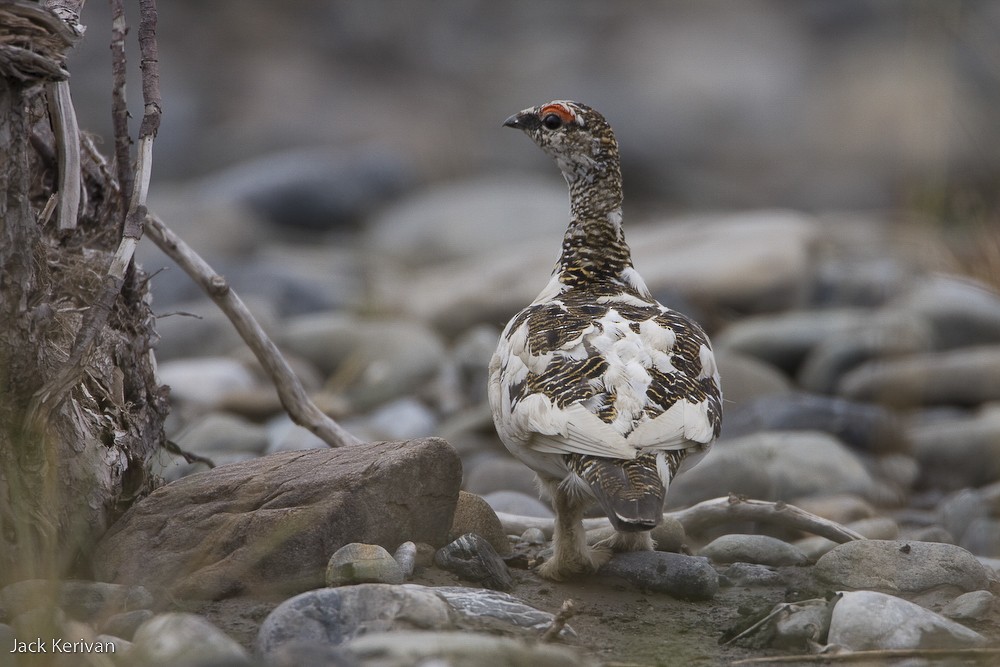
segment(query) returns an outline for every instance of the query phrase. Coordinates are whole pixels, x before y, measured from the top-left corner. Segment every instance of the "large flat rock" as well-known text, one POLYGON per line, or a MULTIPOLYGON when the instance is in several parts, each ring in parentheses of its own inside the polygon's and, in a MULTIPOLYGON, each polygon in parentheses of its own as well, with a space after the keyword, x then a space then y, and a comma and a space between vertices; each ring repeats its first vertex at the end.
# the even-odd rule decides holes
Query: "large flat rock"
POLYGON ((94 567, 97 578, 118 583, 142 584, 177 597, 217 599, 249 592, 294 593, 321 586, 329 555, 345 544, 356 542, 380 545, 391 551, 404 541, 423 542, 439 547, 446 543, 462 478, 460 459, 448 443, 435 437, 408 441, 373 443, 352 447, 285 452, 189 476, 162 487, 132 507, 105 535, 95 552, 94 567))

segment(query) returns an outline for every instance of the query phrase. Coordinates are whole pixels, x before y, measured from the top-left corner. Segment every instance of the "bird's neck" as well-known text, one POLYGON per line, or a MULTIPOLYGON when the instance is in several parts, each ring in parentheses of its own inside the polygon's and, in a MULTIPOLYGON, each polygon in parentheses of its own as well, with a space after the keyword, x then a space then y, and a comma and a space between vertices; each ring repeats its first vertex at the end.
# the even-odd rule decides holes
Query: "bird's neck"
POLYGON ((565 174, 570 189, 571 219, 563 240, 562 251, 558 267, 561 282, 569 287, 598 282, 622 282, 623 273, 632 267, 631 255, 622 230, 622 199, 621 176, 617 161, 603 167, 580 174, 565 174))

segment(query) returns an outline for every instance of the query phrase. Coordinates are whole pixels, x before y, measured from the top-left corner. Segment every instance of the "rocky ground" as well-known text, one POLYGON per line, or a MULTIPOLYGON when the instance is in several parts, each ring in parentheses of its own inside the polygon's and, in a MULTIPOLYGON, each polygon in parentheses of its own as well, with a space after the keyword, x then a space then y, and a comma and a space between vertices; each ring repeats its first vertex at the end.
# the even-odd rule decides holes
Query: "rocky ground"
MULTIPOLYGON (((101 541, 89 576, 104 583, 21 583, 0 591, 1 643, 39 632, 39 600, 57 600, 57 636, 115 643, 117 663, 130 664, 407 665, 445 655, 453 664, 500 664, 711 665, 824 651, 951 650, 944 664, 989 664, 1000 645, 1000 449, 1000 294, 941 260, 942 241, 926 225, 873 215, 813 216, 783 209, 675 218, 642 211, 627 229, 638 268, 659 298, 704 322, 716 345, 726 398, 723 436, 706 459, 671 486, 667 518, 655 534, 660 551, 616 558, 591 581, 543 582, 529 568, 546 554, 552 511, 539 499, 529 472, 506 453, 494 434, 485 397, 486 367, 502 322, 544 283, 558 246, 566 198, 562 186, 497 175, 411 191, 387 208, 374 188, 358 227, 291 231, 236 192, 268 193, 257 185, 224 190, 194 186, 161 195, 155 206, 230 279, 287 356, 316 402, 370 445, 332 450, 284 416, 273 390, 221 314, 174 269, 153 277, 161 340, 158 351, 160 377, 171 389, 170 437, 185 452, 212 461, 218 468, 165 451, 155 465, 168 483, 129 511, 101 541), (680 510, 714 498, 724 499, 710 518, 680 510), (849 529, 795 519, 785 502, 849 529), (768 515, 747 519, 745 498, 772 502, 768 515), (574 606, 561 633, 556 617, 570 598, 574 606)), ((146 248, 143 263, 153 271, 167 261, 146 248)))

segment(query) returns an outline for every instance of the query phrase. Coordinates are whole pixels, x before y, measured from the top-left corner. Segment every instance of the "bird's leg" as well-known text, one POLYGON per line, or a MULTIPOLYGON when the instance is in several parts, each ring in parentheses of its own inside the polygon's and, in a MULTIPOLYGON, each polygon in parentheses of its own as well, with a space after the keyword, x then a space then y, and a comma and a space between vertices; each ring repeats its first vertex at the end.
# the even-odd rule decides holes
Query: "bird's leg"
POLYGON ((632 532, 616 531, 614 534, 596 543, 594 548, 604 548, 614 552, 652 551, 656 547, 649 531, 632 532))
POLYGON ((610 559, 612 553, 609 549, 602 547, 591 548, 587 544, 582 520, 584 509, 591 500, 559 484, 557 480, 541 480, 551 497, 556 516, 553 540, 553 557, 536 569, 539 575, 548 579, 563 580, 595 572, 610 559))

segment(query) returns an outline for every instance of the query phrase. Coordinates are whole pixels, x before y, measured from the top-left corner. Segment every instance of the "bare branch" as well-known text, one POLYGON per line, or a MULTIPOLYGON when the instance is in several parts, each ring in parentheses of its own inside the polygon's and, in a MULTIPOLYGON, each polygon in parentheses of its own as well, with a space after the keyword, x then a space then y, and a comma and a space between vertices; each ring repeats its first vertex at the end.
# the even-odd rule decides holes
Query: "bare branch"
POLYGON ((36 3, 22 0, 5 0, 0 6, 0 76, 24 82, 65 80, 69 76, 63 65, 66 51, 75 44, 81 34, 76 23, 72 28, 53 11, 36 3))
POLYGON ((253 317, 237 294, 220 275, 215 272, 204 260, 157 217, 150 213, 146 222, 148 236, 155 242, 160 249, 184 269, 229 318, 243 339, 256 356, 276 387, 282 404, 294 422, 310 430, 332 447, 360 444, 360 441, 320 410, 309 398, 298 379, 274 344, 253 317))
MULTIPOLYGON (((120 192, 129 194, 132 190, 131 155, 131 140, 128 128, 128 116, 126 96, 126 75, 127 71, 125 47, 125 40, 128 30, 122 0, 110 0, 112 15, 112 38, 111 42, 113 87, 112 94, 112 117, 115 151, 116 173, 120 192)), ((127 210, 128 202, 124 200, 121 203, 121 221, 123 226, 127 210)))
POLYGON ((551 642, 556 640, 566 625, 569 619, 573 617, 576 613, 575 607, 572 599, 566 599, 548 627, 543 634, 541 638, 541 642, 551 642))
POLYGON ((47 84, 46 88, 49 110, 57 146, 59 177, 58 230, 71 230, 76 228, 81 202, 81 170, 80 135, 68 81, 60 81, 47 84))
POLYGON ((987 663, 985 659, 996 660, 1000 655, 1000 648, 934 649, 916 649, 905 649, 848 651, 836 653, 772 656, 743 659, 730 663, 734 666, 753 665, 848 662, 858 662, 875 665, 885 665, 890 660, 909 658, 923 658, 933 660, 934 664, 939 664, 938 660, 949 658, 960 660, 973 660, 977 662, 984 660, 979 664, 997 664, 991 661, 987 663))
MULTIPOLYGON (((757 521, 775 524, 791 529, 814 533, 838 543, 864 539, 862 535, 840 524, 818 516, 786 503, 754 500, 741 498, 732 495, 704 501, 684 510, 664 514, 677 520, 684 526, 686 532, 697 533, 713 525, 733 521, 757 521)), ((551 538, 553 530, 553 520, 497 512, 506 534, 519 534, 530 528, 537 528, 543 531, 547 538, 551 538)), ((606 517, 586 519, 582 522, 585 530, 610 527, 610 523, 606 517)))

